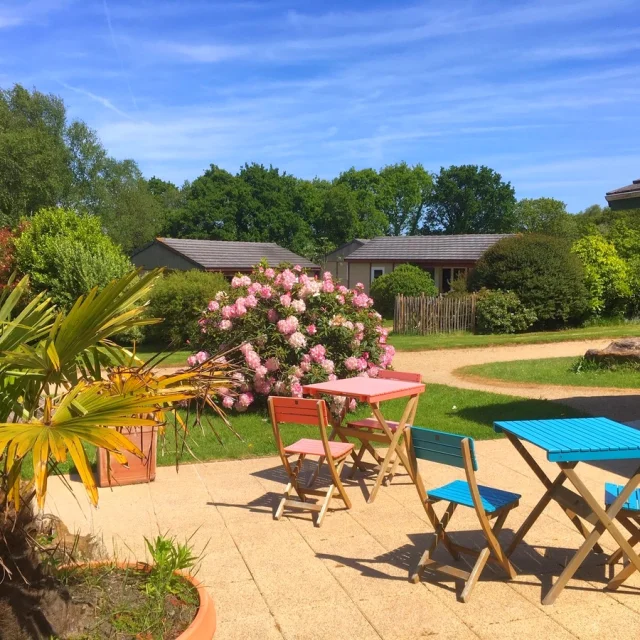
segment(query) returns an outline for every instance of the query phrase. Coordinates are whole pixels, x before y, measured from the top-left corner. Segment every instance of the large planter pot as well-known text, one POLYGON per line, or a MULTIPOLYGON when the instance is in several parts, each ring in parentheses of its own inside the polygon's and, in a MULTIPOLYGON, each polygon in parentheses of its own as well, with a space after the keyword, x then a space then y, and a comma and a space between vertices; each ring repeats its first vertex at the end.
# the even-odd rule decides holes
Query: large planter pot
MULTIPOLYGON (((187 629, 180 634, 176 640, 211 640, 214 636, 217 625, 216 612, 214 602, 211 596, 199 580, 187 573, 181 572, 176 573, 190 582, 197 589, 199 600, 199 604, 197 613, 194 619, 187 629)), ((97 561, 93 562, 79 563, 72 566, 80 567, 96 567, 105 565, 114 564, 107 561, 97 561)), ((123 569, 130 567, 139 567, 139 563, 115 563, 116 566, 123 569)), ((68 568, 72 565, 65 565, 60 568, 68 568)))
POLYGON ((128 465, 122 465, 104 449, 100 448, 98 452, 97 469, 97 483, 99 487, 116 486, 152 482, 156 476, 157 427, 139 427, 123 428, 121 433, 142 451, 145 457, 141 460, 136 456, 128 452, 123 452, 127 460, 128 465))

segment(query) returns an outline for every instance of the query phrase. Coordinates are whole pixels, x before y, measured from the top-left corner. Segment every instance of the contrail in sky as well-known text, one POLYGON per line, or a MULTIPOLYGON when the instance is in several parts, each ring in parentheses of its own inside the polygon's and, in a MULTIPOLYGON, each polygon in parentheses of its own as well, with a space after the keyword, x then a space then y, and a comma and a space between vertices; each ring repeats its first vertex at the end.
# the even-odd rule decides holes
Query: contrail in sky
POLYGON ((107 0, 103 0, 104 11, 113 47, 117 55, 122 70, 125 75, 125 79, 131 99, 136 111, 138 107, 137 102, 132 90, 126 71, 123 59, 118 48, 111 20, 110 12, 108 7, 107 0))

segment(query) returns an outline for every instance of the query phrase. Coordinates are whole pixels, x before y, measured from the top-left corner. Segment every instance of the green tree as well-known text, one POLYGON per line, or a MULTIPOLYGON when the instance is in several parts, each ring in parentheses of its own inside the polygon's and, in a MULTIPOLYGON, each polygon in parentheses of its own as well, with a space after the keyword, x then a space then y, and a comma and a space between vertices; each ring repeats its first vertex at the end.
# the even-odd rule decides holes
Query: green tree
POLYGON ((132 265, 121 249, 102 231, 100 220, 96 217, 60 208, 47 208, 39 211, 19 237, 14 240, 17 267, 23 273, 29 275, 32 288, 37 292, 47 290, 55 303, 66 309, 80 296, 87 293, 94 287, 102 288, 113 279, 120 277, 132 269, 132 265))
POLYGON ((42 207, 52 206, 60 202, 69 188, 71 179, 68 163, 68 151, 64 142, 65 122, 65 108, 61 99, 52 95, 47 95, 35 90, 29 91, 17 83, 11 90, 0 90, 0 225, 15 226, 22 217, 30 216, 42 207))
POLYGON ((552 328, 580 321, 588 311, 588 294, 584 281, 584 270, 580 259, 570 251, 570 244, 566 239, 533 234, 503 238, 486 251, 480 259, 470 277, 470 286, 474 291, 483 288, 513 291, 525 307, 535 312, 537 319, 537 326, 541 328, 552 328))
POLYGON ((423 233, 465 234, 480 233, 506 233, 514 230, 515 222, 515 193, 510 183, 505 183, 497 172, 485 166, 465 165, 442 168, 435 178, 432 194, 428 204, 425 222, 422 228, 423 233))
POLYGON ((393 317, 396 295, 418 296, 424 294, 428 296, 437 296, 437 289, 431 275, 417 266, 409 264, 402 264, 389 273, 383 275, 375 279, 371 286, 371 296, 374 301, 374 306, 384 317, 393 317))
POLYGON ((585 283, 589 292, 589 302, 591 311, 596 315, 605 314, 613 314, 623 312, 632 294, 630 283, 631 272, 628 265, 618 254, 614 245, 600 235, 592 235, 581 238, 572 245, 572 252, 580 257, 584 267, 585 275, 585 283))
POLYGON ((380 181, 377 200, 378 206, 389 222, 388 234, 397 236, 402 235, 415 235, 423 223, 427 205, 433 186, 433 179, 430 173, 425 170, 421 164, 411 167, 405 162, 384 167, 379 173, 380 181))
POLYGON ((110 237, 128 252, 153 239, 160 231, 164 223, 165 212, 160 199, 155 197, 135 162, 131 160, 119 161, 109 157, 96 133, 83 122, 74 122, 67 128, 66 137, 69 153, 69 163, 73 178, 71 187, 64 204, 80 211, 98 216, 110 237))
POLYGON ((569 237, 574 236, 577 231, 574 218, 566 210, 566 203, 553 198, 538 198, 536 199, 523 199, 517 202, 515 210, 515 230, 523 232, 564 236, 569 237))

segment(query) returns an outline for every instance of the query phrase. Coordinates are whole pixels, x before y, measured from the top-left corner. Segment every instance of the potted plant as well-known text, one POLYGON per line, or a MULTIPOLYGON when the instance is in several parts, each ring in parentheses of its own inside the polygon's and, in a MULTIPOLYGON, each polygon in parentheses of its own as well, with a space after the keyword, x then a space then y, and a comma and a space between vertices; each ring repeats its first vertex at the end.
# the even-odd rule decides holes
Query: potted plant
MULTIPOLYGON (((179 405, 196 406, 198 418, 205 405, 224 417, 218 402, 223 395, 233 394, 235 365, 221 355, 206 358, 183 372, 160 376, 129 351, 114 343, 111 337, 131 328, 157 321, 144 317, 145 307, 142 303, 159 274, 157 270, 142 277, 137 271, 110 283, 100 292, 94 290, 77 301, 68 313, 58 311, 42 293, 21 308, 20 304, 28 288, 27 277, 0 294, 0 464, 0 575, 7 598, 0 597, 0 628, 17 598, 10 596, 23 592, 25 584, 41 584, 47 573, 35 550, 38 546, 29 511, 33 498, 41 511, 44 506, 48 475, 70 456, 93 505, 98 503, 98 492, 86 449, 87 445, 103 448, 120 463, 126 464, 126 453, 143 459, 144 453, 120 431, 124 428, 153 428, 161 431, 172 418, 177 428, 188 430, 189 418, 185 421, 177 411, 179 405), (22 480, 22 472, 28 460, 34 478, 26 487, 22 480)), ((30 593, 29 607, 37 609, 45 601, 47 590, 30 593)), ((55 635, 50 631, 34 629, 31 637, 55 635)))

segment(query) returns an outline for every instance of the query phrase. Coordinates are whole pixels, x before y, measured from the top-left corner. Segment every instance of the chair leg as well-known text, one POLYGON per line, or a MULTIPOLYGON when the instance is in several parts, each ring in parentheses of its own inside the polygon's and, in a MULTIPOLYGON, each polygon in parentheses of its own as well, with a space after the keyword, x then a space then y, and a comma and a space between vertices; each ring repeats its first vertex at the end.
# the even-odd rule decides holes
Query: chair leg
POLYGON ((325 497, 322 503, 322 506, 319 512, 315 522, 315 527, 320 527, 322 524, 325 515, 328 509, 331 500, 336 489, 335 485, 331 484, 329 488, 325 497))
POLYGON ((470 600, 471 593, 477 582, 491 554, 489 547, 485 547, 480 553, 473 568, 470 573, 468 580, 466 582, 460 597, 462 602, 466 603, 470 600))
MULTIPOLYGON (((446 528, 450 522, 457 505, 453 503, 449 503, 448 507, 440 520, 436 520, 436 525, 431 543, 427 549, 422 555, 414 571, 410 575, 410 581, 414 583, 419 582, 421 575, 427 566, 434 563, 431 557, 435 551, 440 541, 445 539, 446 535, 446 528)), ((455 560, 459 560, 459 554, 450 550, 455 560)))
POLYGON ((349 479, 354 479, 356 471, 360 468, 360 463, 364 454, 366 450, 366 445, 363 443, 355 458, 353 463, 352 468, 349 474, 349 479))

